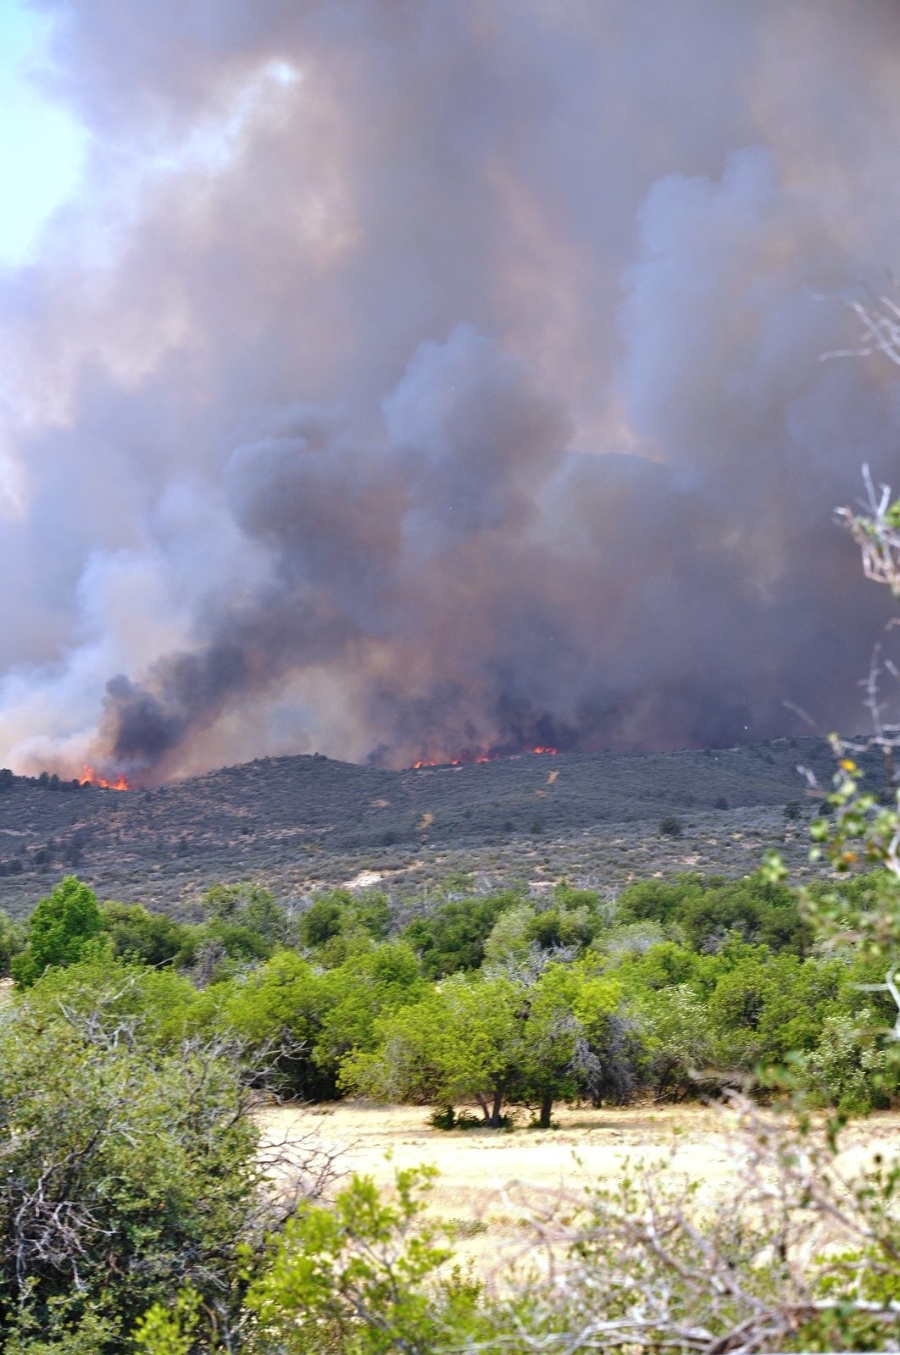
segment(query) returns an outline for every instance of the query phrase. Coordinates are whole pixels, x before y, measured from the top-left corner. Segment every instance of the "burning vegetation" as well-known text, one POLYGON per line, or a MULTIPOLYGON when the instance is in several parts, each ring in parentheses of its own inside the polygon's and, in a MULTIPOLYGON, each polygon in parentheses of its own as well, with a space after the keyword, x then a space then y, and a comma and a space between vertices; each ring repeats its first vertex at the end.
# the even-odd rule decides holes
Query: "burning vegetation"
POLYGON ((126 779, 124 775, 120 774, 113 779, 109 779, 101 775, 90 766, 85 764, 82 769, 83 773, 82 783, 94 786, 98 788, 119 791, 127 791, 133 788, 126 779))
MULTIPOLYGON (((479 754, 466 754, 451 758, 446 757, 417 760, 412 765, 412 770, 440 767, 453 767, 468 764, 482 764, 498 760, 505 757, 518 755, 505 751, 496 751, 479 754)), ((552 747, 533 747, 522 752, 540 755, 557 755, 559 750, 552 747)))

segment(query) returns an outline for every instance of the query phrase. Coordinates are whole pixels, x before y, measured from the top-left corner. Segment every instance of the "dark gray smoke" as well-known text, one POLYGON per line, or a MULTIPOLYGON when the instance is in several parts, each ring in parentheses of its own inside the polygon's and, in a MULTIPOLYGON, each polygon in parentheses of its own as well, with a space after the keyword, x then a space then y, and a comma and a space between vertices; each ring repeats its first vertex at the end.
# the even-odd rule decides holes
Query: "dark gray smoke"
POLYGON ((900 389, 879 363, 819 359, 854 338, 845 310, 815 299, 880 281, 897 254, 900 13, 893 0, 856 7, 851 28, 843 0, 454 0, 203 0, 135 7, 42 0, 57 23, 58 89, 93 132, 93 159, 81 196, 54 220, 37 265, 2 278, 6 509, 0 555, 9 583, 0 653, 0 759, 24 770, 47 765, 72 775, 85 763, 150 782, 261 754, 314 750, 395 765, 540 747, 633 749, 733 743, 792 731, 791 700, 826 728, 862 725, 858 680, 890 602, 862 579, 851 542, 832 525, 833 508, 858 496, 862 461, 890 481, 900 438, 900 389))

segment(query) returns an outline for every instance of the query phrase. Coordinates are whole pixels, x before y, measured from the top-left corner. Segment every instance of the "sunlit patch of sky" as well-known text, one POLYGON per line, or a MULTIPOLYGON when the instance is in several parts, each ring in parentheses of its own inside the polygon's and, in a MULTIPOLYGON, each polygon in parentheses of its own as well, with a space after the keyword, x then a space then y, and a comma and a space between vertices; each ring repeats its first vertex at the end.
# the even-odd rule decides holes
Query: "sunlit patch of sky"
POLYGON ((42 227, 50 215, 77 190, 89 140, 84 129, 62 105, 54 102, 41 87, 40 75, 47 70, 50 22, 17 0, 0 0, 0 265, 15 267, 28 262, 36 253, 42 227))

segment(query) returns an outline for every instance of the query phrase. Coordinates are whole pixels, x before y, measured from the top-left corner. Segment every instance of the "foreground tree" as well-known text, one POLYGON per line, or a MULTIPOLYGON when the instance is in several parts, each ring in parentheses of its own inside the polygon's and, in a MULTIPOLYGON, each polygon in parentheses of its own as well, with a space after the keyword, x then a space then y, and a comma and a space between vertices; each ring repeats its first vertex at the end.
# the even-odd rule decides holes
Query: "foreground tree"
POLYGON ((134 1322, 156 1301, 165 1301, 184 1285, 198 1296, 200 1330, 211 1345, 231 1342, 265 1235, 297 1201, 277 1201, 266 1187, 267 1170, 234 1042, 158 1040, 162 1028, 155 1024, 148 1039, 130 1000, 128 971, 120 969, 89 1006, 80 991, 55 981, 52 999, 37 988, 0 1023, 0 1342, 4 1350, 77 1352, 88 1355, 122 1351, 134 1322))

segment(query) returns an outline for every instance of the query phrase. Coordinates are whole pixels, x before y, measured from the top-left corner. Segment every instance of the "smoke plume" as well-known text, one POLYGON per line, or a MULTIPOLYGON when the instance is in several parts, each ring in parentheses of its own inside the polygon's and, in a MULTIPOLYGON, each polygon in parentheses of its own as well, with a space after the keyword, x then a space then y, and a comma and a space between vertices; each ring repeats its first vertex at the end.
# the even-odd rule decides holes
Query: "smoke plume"
POLYGON ((0 275, 0 561, 7 583, 0 647, 0 761, 78 776, 84 763, 147 784, 260 755, 310 751, 391 765, 547 747, 580 750, 726 745, 796 730, 787 700, 805 707, 823 730, 863 724, 858 683, 890 602, 862 579, 852 544, 833 524, 833 508, 858 497, 862 461, 890 482, 900 435, 900 387, 879 361, 819 360, 823 351, 853 343, 852 320, 834 298, 881 280, 895 259, 900 203, 900 14, 894 0, 870 0, 848 21, 844 0, 334 0, 166 0, 140 7, 83 0, 39 0, 55 25, 55 90, 91 132, 91 159, 78 197, 54 216, 32 265, 0 275))

